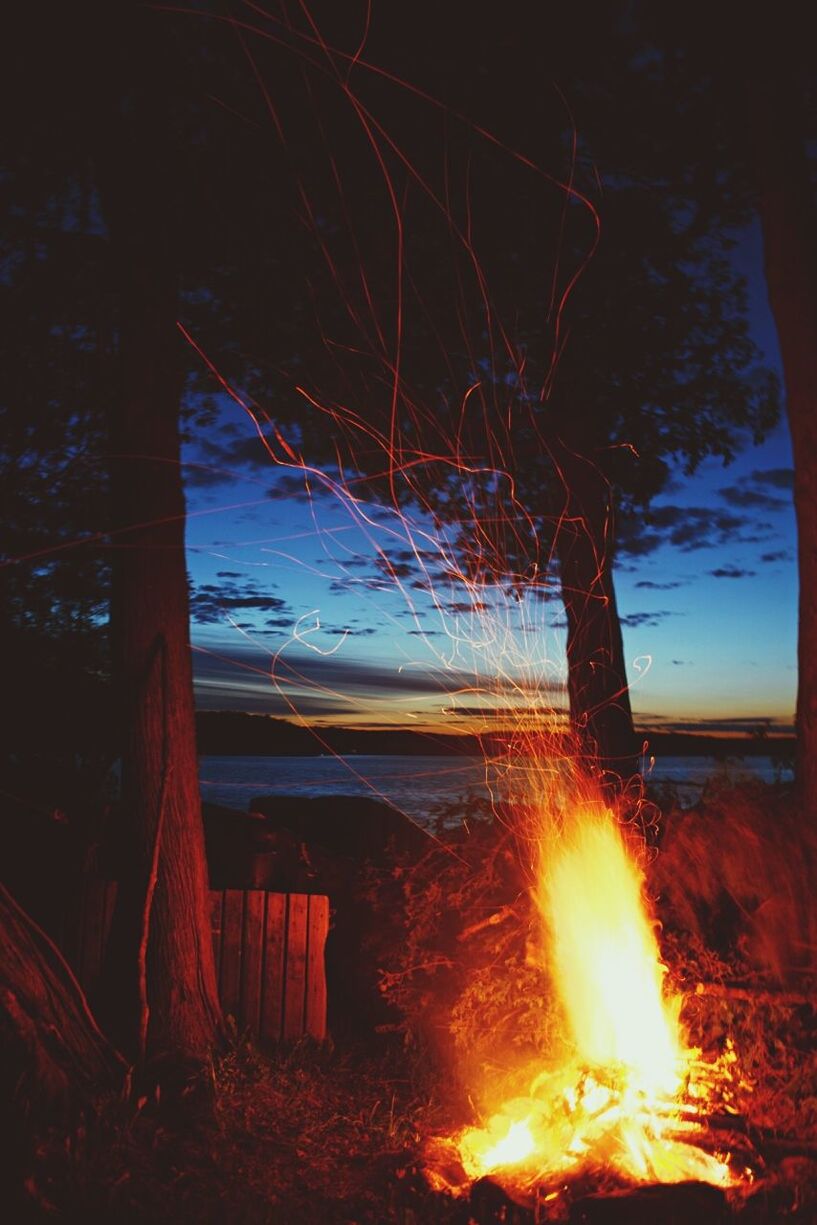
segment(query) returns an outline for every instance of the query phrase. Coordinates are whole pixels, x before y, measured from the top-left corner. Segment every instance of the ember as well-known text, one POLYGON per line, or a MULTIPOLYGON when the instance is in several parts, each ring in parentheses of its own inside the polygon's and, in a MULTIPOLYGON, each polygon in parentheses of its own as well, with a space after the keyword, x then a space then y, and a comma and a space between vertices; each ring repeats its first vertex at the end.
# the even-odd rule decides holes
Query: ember
POLYGON ((522 1189, 591 1167, 613 1171, 627 1180, 669 1183, 694 1180, 724 1187, 739 1180, 726 1155, 709 1153, 696 1142, 702 1139, 708 1106, 734 1073, 735 1053, 729 1048, 718 1064, 705 1064, 688 1044, 679 1018, 682 1000, 668 988, 644 885, 640 841, 600 800, 586 799, 568 806, 542 807, 533 840, 536 875, 531 893, 538 919, 537 957, 542 959, 559 1002, 563 1019, 563 1046, 546 1065, 527 1068, 528 1093, 503 1100, 501 1091, 483 1093, 483 1121, 452 1136, 464 1172, 471 1181, 490 1174, 503 1185, 522 1189))

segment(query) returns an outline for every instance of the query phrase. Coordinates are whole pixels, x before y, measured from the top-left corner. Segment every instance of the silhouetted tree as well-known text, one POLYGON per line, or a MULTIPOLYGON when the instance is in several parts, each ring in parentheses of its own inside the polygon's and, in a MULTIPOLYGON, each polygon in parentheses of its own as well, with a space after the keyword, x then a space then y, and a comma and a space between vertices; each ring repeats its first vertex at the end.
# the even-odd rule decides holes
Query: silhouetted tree
POLYGON ((805 97, 792 70, 791 58, 777 47, 761 47, 753 63, 747 91, 753 119, 759 210, 763 233, 766 279, 780 345, 786 392, 786 405, 794 456, 794 499, 798 531, 799 602, 796 775, 807 813, 817 811, 817 198, 814 181, 814 163, 806 157, 805 97))
POLYGON ((386 71, 377 74, 342 54, 327 55, 322 74, 335 77, 340 102, 350 87, 366 127, 360 146, 340 136, 344 121, 337 106, 324 119, 333 174, 306 183, 327 266, 319 299, 323 347, 299 377, 327 408, 320 437, 304 436, 309 461, 339 445, 349 471, 366 474, 381 496, 411 499, 462 525, 460 548, 472 577, 520 585, 558 570, 565 607, 571 720, 589 759, 626 774, 633 768, 635 745, 613 575, 617 518, 644 516, 677 463, 690 472, 708 455, 728 460, 748 438, 758 439, 777 417, 776 387, 747 331, 745 286, 729 261, 729 226, 742 214, 720 191, 718 158, 698 163, 675 112, 681 107, 673 63, 658 61, 620 6, 579 5, 548 14, 548 38, 520 41, 517 32, 534 19, 529 4, 512 5, 499 29, 495 14, 452 3, 443 14, 429 6, 374 15, 363 59, 386 71), (391 71, 441 101, 442 111, 388 78, 391 71), (514 481, 516 507, 506 506, 508 486, 493 475, 505 470, 514 481))
POLYGON ((781 352, 787 414, 792 437, 800 587, 798 625, 797 776, 806 812, 817 808, 817 524, 814 516, 815 358, 817 351, 817 263, 815 163, 808 147, 817 134, 817 102, 809 12, 793 2, 779 7, 772 21, 764 11, 730 1, 713 9, 702 4, 687 5, 683 14, 644 5, 634 11, 654 56, 666 64, 676 87, 688 100, 677 116, 673 131, 676 147, 684 149, 690 166, 715 168, 717 176, 706 198, 711 209, 728 211, 741 223, 759 217, 762 230, 767 287, 781 352))

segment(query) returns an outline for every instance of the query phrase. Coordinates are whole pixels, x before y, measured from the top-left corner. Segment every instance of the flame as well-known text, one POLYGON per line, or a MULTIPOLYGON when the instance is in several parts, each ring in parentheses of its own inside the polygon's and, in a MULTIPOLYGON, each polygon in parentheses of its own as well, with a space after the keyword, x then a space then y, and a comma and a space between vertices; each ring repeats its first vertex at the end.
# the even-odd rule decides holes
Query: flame
POLYGON ((563 1012, 567 1053, 556 1067, 532 1069, 529 1095, 500 1102, 483 1126, 465 1128, 456 1138, 461 1164, 470 1180, 490 1174, 524 1186, 591 1164, 611 1169, 634 1181, 673 1182, 694 1179, 725 1187, 735 1181, 727 1161, 696 1146, 708 1089, 697 1052, 687 1047, 679 1018, 682 1000, 668 991, 634 838, 620 826, 613 813, 601 803, 582 803, 558 829, 547 813, 536 846, 537 866, 533 897, 541 923, 540 955, 545 960, 563 1012))
POLYGON ((679 1087, 682 1052, 678 1026, 679 1000, 665 1000, 663 990, 665 970, 661 963, 655 935, 642 902, 643 877, 608 809, 583 809, 552 855, 546 844, 540 847, 541 864, 535 897, 545 923, 550 949, 550 963, 576 1048, 583 1062, 592 1067, 626 1067, 641 1090, 653 1096, 674 1096, 679 1087))

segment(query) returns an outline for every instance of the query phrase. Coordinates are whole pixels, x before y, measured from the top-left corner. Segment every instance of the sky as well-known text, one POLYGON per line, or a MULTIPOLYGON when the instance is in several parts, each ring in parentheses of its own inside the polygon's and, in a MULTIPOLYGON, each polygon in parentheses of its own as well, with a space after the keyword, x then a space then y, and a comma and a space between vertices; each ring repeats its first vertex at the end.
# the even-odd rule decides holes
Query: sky
MULTIPOLYGON (((307 491, 300 475, 275 467, 244 410, 224 396, 214 424, 195 433, 186 446, 188 563, 193 587, 192 616, 197 703, 200 709, 240 710, 289 717, 312 726, 407 727, 426 732, 486 730, 499 712, 566 708, 563 616, 558 599, 510 598, 499 591, 475 592, 450 573, 456 563, 444 533, 419 515, 410 522, 381 507, 355 504, 312 478, 307 491)), ((796 685, 797 572, 789 438, 784 420, 762 444, 744 449, 730 466, 709 460, 690 478, 679 471, 616 560, 616 585, 635 720, 638 729, 743 734, 767 725, 772 732, 792 732, 796 685)), ((780 370, 776 338, 765 292, 759 231, 753 227, 741 234, 734 257, 748 281, 751 331, 768 364, 780 370)))

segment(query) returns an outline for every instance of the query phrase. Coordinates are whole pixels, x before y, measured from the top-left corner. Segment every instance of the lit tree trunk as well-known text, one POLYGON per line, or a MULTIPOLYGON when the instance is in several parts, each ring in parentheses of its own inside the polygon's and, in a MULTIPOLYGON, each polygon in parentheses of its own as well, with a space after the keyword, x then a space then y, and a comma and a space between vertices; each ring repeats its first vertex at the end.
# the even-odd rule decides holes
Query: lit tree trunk
POLYGON ((556 545, 567 625, 568 686, 571 726, 589 769, 599 767, 608 781, 627 780, 636 770, 636 748, 621 632, 612 573, 612 512, 609 486, 593 462, 563 446, 553 453, 565 487, 566 506, 557 531, 556 545))
POLYGON ((128 1067, 99 1030, 71 970, 50 938, 27 916, 4 886, 0 883, 0 1009, 2 1112, 16 1104, 18 1124, 28 1113, 53 1118, 53 1111, 75 1112, 107 1093, 121 1088, 128 1067), (13 1086, 14 1103, 8 1091, 13 1086))
POLYGON ((179 410, 184 378, 183 352, 176 325, 178 306, 178 204, 171 143, 165 135, 173 116, 162 113, 159 85, 141 81, 121 102, 121 118, 108 129, 98 160, 103 210, 109 230, 120 313, 121 395, 111 414, 115 522, 111 625, 115 682, 120 699, 123 778, 120 887, 105 972, 105 991, 116 1036, 129 1052, 205 1062, 222 1032, 208 911, 208 885, 197 771, 184 533, 185 510, 180 468, 179 410))
POLYGON ((782 65, 769 73, 765 58, 759 58, 760 68, 747 85, 753 110, 756 158, 767 285, 782 357, 787 409, 794 455, 794 499, 798 530, 799 600, 797 730, 797 778, 806 811, 817 813, 817 213, 801 123, 802 103, 782 65))

